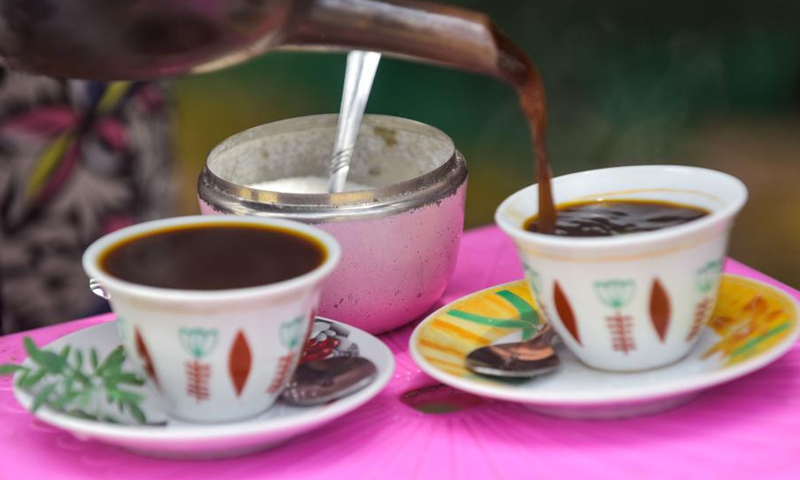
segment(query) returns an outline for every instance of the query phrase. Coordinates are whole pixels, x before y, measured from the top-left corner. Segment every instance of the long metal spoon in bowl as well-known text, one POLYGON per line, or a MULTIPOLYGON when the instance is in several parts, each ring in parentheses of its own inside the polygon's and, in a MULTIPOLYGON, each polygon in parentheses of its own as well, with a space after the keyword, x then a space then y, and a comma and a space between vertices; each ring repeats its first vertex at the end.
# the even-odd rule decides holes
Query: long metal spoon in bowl
POLYGON ((336 193, 344 191, 354 149, 373 82, 381 56, 378 52, 353 51, 348 54, 344 85, 333 152, 331 158, 329 192, 336 193))
POLYGON ((552 345, 557 339, 557 335, 549 324, 545 324, 536 335, 525 341, 493 345, 482 347, 472 351, 466 358, 466 365, 468 369, 478 374, 505 378, 530 378, 551 372, 558 367, 560 361, 552 345))

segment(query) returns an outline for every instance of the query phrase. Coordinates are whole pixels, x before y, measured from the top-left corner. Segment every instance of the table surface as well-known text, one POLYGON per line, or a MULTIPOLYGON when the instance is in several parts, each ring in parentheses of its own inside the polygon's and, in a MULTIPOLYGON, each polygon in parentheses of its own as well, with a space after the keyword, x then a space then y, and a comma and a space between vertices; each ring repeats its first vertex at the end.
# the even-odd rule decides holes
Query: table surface
MULTIPOLYGON (((476 478, 609 479, 628 478, 669 479, 800 478, 800 349, 796 346, 775 363, 746 377, 708 391, 688 405, 653 416, 611 421, 582 421, 557 419, 537 415, 516 404, 495 401, 446 414, 428 414, 412 409, 399 400, 404 392, 433 384, 431 379, 419 371, 407 352, 413 324, 380 337, 396 354, 397 366, 394 378, 383 392, 365 406, 317 430, 271 450, 241 458, 208 462, 169 461, 141 457, 100 443, 82 441, 33 419, 14 401, 9 378, 0 378, 0 480, 25 479, 174 479, 231 478, 237 480, 271 478, 476 478), (518 426, 509 429, 509 418, 518 426)), ((438 307, 474 291, 523 277, 512 243, 494 227, 486 227, 465 233, 455 274, 438 307)), ((114 318, 106 315, 27 332, 39 344, 46 344, 64 334, 114 318)), ((24 359, 21 334, 0 337, 0 363, 24 359)), ((800 293, 735 261, 728 261, 726 271, 766 281, 800 299, 800 293)))

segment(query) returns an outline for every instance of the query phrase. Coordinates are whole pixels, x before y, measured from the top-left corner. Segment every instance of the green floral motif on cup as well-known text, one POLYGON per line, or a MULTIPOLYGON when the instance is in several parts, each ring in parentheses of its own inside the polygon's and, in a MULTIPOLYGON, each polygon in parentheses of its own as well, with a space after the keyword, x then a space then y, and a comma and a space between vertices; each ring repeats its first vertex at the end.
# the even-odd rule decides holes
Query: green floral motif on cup
POLYGON ((200 359, 211 353, 215 347, 217 342, 218 333, 216 329, 188 328, 179 328, 179 340, 184 351, 195 359, 200 359))
POLYGON ((713 287, 721 272, 723 260, 713 260, 708 262, 696 272, 696 284, 699 292, 704 295, 708 295, 712 291, 713 287))
POLYGON ((283 323, 280 328, 280 339, 282 344, 288 349, 294 349, 301 341, 301 337, 303 333, 303 316, 299 316, 291 320, 283 323))
POLYGON ((527 264, 523 262, 523 268, 525 272, 528 282, 536 297, 541 297, 542 282, 540 274, 532 268, 527 264))
POLYGON ((611 280, 599 281, 594 282, 594 290, 600 302, 612 309, 619 310, 625 307, 632 302, 636 292, 635 281, 628 279, 609 279, 611 280))

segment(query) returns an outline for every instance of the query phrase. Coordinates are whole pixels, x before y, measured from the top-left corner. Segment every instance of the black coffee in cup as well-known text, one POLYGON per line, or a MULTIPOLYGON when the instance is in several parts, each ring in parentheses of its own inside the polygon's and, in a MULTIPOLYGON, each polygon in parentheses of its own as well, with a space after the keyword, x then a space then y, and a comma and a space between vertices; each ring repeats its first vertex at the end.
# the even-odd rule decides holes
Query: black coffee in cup
POLYGON ((309 236, 277 227, 270 227, 244 223, 240 224, 198 224, 169 227, 129 238, 108 248, 102 255, 99 262, 102 269, 111 275, 127 282, 154 287, 191 290, 220 290, 262 286, 287 280, 312 271, 325 261, 326 251, 322 244, 309 236))
MULTIPOLYGON (((592 237, 613 236, 658 230, 683 224, 708 215, 709 211, 701 208, 667 202, 644 200, 604 200, 602 201, 587 201, 566 203, 558 206, 554 235, 574 237, 592 237)), ((539 218, 537 214, 526 221, 523 227, 529 232, 539 232, 539 218)))

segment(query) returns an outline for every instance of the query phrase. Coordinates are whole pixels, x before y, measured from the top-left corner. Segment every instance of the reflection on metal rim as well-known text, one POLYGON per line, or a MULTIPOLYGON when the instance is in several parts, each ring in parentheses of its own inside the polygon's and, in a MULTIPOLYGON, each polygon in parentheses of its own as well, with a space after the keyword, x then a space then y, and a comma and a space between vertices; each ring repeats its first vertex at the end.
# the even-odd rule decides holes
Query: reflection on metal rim
POLYGON ((365 115, 365 124, 396 129, 431 138, 447 145, 447 158, 434 159, 439 166, 422 174, 404 181, 366 190, 330 194, 326 193, 306 194, 276 192, 253 188, 230 181, 214 172, 213 163, 231 149, 251 141, 263 140, 272 135, 291 133, 301 134, 307 128, 335 128, 336 115, 316 115, 266 124, 237 134, 224 141, 209 154, 207 165, 201 173, 198 183, 198 194, 201 200, 219 213, 287 217, 311 223, 345 221, 389 216, 436 203, 456 193, 467 177, 467 167, 463 155, 456 150, 451 139, 438 129, 415 121, 394 117, 378 115, 365 115))

